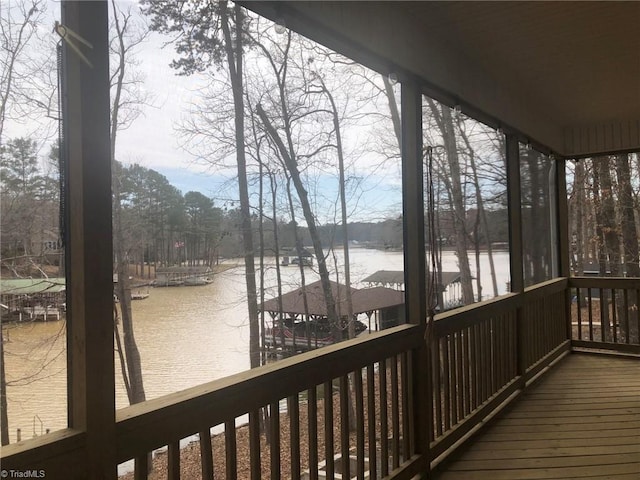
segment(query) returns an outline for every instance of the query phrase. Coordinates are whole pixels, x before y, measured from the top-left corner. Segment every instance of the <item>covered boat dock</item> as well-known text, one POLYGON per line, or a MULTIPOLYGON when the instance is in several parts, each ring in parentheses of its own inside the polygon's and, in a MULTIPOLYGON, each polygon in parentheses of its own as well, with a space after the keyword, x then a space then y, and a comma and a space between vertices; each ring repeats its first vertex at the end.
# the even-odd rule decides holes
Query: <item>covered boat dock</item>
POLYGON ((353 317, 349 319, 349 307, 347 303, 347 286, 330 281, 340 323, 338 327, 342 333, 341 338, 336 338, 328 321, 326 304, 321 282, 317 281, 265 302, 258 307, 260 312, 269 313, 271 320, 270 325, 266 325, 263 337, 263 349, 279 348, 296 351, 303 351, 328 345, 347 338, 347 333, 351 322, 355 322, 356 335, 366 331, 379 330, 404 323, 404 292, 384 287, 361 289, 350 287, 353 317), (368 326, 358 321, 357 316, 365 314, 368 320, 368 326))

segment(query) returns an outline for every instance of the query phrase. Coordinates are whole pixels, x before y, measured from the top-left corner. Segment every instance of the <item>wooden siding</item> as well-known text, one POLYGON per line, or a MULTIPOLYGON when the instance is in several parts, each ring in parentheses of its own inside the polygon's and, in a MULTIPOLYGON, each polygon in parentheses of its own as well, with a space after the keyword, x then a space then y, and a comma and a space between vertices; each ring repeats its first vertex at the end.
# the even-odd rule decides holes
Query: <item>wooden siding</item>
POLYGON ((514 405, 495 418, 487 429, 479 434, 470 446, 443 465, 436 479, 441 480, 560 479, 587 478, 640 479, 640 361, 636 358, 625 358, 600 355, 570 354, 535 385, 525 391, 514 405))

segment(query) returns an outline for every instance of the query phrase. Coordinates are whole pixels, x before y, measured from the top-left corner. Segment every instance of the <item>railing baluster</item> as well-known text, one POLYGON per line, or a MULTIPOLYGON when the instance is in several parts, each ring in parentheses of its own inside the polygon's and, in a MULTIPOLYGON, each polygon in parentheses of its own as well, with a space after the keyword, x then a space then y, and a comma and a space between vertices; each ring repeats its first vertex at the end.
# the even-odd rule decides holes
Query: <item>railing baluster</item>
POLYGON ((292 480, 300 480, 300 469, 301 465, 300 458, 300 427, 299 404, 298 394, 288 397, 289 424, 290 434, 290 471, 292 480))
POLYGON ((483 363, 484 393, 482 399, 484 403, 491 395, 491 350, 490 327, 490 320, 485 320, 481 325, 482 333, 483 355, 483 363))
MULTIPOLYGON (((635 330, 640 337, 640 287, 635 292, 635 308, 634 315, 636 322, 635 330)), ((627 309, 627 317, 631 315, 627 309)), ((629 341, 630 343, 630 334, 627 334, 629 341)), ((636 341, 640 341, 640 338, 639 338, 637 338, 636 341)))
POLYGON ((505 385, 511 380, 510 366, 512 361, 511 354, 511 312, 506 312, 502 318, 502 384, 505 385))
POLYGON ((462 347, 462 332, 460 331, 455 334, 455 353, 456 357, 455 361, 456 369, 456 398, 457 422, 464 418, 464 397, 467 395, 464 387, 463 372, 462 347))
POLYGON ((497 331, 497 320, 495 316, 488 320, 489 330, 489 338, 491 353, 490 357, 491 363, 490 373, 491 381, 491 394, 494 394, 497 390, 497 375, 498 353, 498 346, 497 342, 498 338, 497 331))
POLYGON ((471 403, 472 389, 471 391, 470 374, 471 363, 470 360, 470 332, 471 328, 464 329, 462 334, 463 350, 462 354, 463 356, 463 381, 464 391, 463 414, 465 417, 472 411, 471 403))
POLYGON ((307 391, 308 399, 308 433, 309 475, 310 480, 318 480, 318 447, 317 406, 317 387, 313 387, 307 391))
POLYGON ((479 333, 478 324, 473 324, 470 329, 471 337, 471 355, 472 369, 473 393, 472 410, 474 410, 481 404, 480 398, 481 394, 480 381, 480 374, 481 370, 479 348, 479 333))
POLYGON ((504 385, 504 327, 505 329, 504 315, 497 316, 494 323, 496 330, 495 334, 496 342, 496 383, 499 389, 504 385))
POLYGON ((582 306, 581 289, 578 287, 576 287, 576 291, 577 295, 576 300, 577 310, 578 332, 578 340, 582 340, 582 311, 581 304, 582 306))
POLYGON ((340 377, 340 408, 341 460, 341 470, 343 478, 350 478, 350 465, 349 452, 350 444, 349 440, 350 420, 350 403, 349 380, 349 376, 345 375, 340 377))
POLYGON ((145 453, 145 454, 139 456, 135 458, 134 463, 134 480, 147 480, 149 471, 149 466, 148 459, 149 455, 145 453))
POLYGON ((280 421, 279 402, 275 401, 270 404, 270 433, 271 437, 270 446, 270 478, 273 480, 279 480, 281 477, 280 446, 280 421))
POLYGON ((400 429, 399 408, 398 379, 398 360, 397 356, 391 357, 391 392, 392 396, 391 400, 392 414, 392 425, 393 429, 392 442, 392 465, 394 469, 399 467, 400 463, 400 445, 399 441, 400 429))
POLYGON ((593 312, 592 297, 591 288, 587 288, 588 302, 588 314, 589 336, 589 340, 592 341, 594 340, 593 329, 593 312))
POLYGON ((606 295, 605 289, 599 287, 600 303, 600 341, 605 342, 607 341, 606 332, 608 325, 608 303, 606 295))
POLYGON ((410 457, 412 439, 412 435, 410 423, 411 418, 410 409, 410 402, 408 366, 408 352, 404 352, 400 354, 401 367, 400 376, 401 397, 402 409, 401 413, 402 417, 402 440, 401 457, 403 461, 410 457))
POLYGON ((510 336, 511 354, 510 358, 512 359, 510 371, 510 377, 515 378, 518 374, 518 360, 517 341, 518 343, 517 334, 517 321, 518 315, 516 311, 510 312, 510 336))
POLYGON ((435 425, 434 434, 434 438, 441 436, 443 432, 442 403, 442 380, 443 382, 442 367, 440 361, 441 356, 440 341, 436 340, 431 342, 432 347, 431 351, 432 367, 433 389, 434 421, 435 425))
POLYGON ((542 331, 544 330, 543 323, 545 316, 544 299, 535 301, 535 314, 532 319, 533 323, 532 325, 533 329, 533 338, 537 339, 536 346, 536 353, 529 366, 533 365, 536 362, 543 356, 545 342, 542 331))
POLYGON ((360 480, 364 480, 364 475, 365 467, 364 463, 365 459, 365 430, 364 407, 363 408, 364 400, 362 371, 359 369, 354 372, 355 394, 356 428, 356 446, 357 468, 357 478, 360 480))
POLYGON ((612 318, 612 333, 613 343, 617 343, 618 339, 617 330, 618 330, 617 323, 617 310, 616 295, 616 291, 613 287, 611 290, 611 296, 612 318))
POLYGON ((375 396, 375 376, 374 365, 368 365, 366 371, 367 395, 368 433, 368 446, 369 468, 369 476, 370 480, 377 480, 377 456, 376 433, 376 419, 375 396))
POLYGON ((458 422, 457 413, 457 376, 455 346, 455 332, 447 336, 448 361, 449 375, 449 407, 451 422, 451 427, 455 426, 458 422))
POLYGON ((200 446, 201 468, 203 480, 214 480, 213 463, 213 458, 211 436, 210 429, 199 432, 200 446))
POLYGON ((236 433, 235 419, 225 421, 225 429, 224 433, 225 439, 226 474, 226 480, 235 480, 237 477, 237 456, 236 433))
POLYGON ((253 480, 261 480, 261 449, 260 436, 261 410, 254 411, 249 412, 249 444, 250 466, 250 478, 253 480))
POLYGON ((389 474, 389 445, 388 440, 389 436, 388 429, 388 402, 387 379, 387 359, 382 359, 379 365, 379 391, 380 413, 380 427, 381 449, 381 476, 383 477, 389 474))
POLYGON ((177 441, 171 442, 168 446, 167 463, 168 461, 168 480, 180 480, 180 444, 178 439, 177 441))
POLYGON ((335 466, 334 457, 334 424, 333 393, 333 383, 329 381, 324 383, 324 399, 325 421, 324 427, 325 441, 325 453, 326 465, 327 479, 332 480, 334 479, 335 466))
MULTIPOLYGON (((628 293, 629 291, 625 288, 623 297, 624 299, 624 310, 625 316, 624 320, 625 324, 625 331, 626 343, 629 344, 631 340, 630 331, 630 318, 629 302, 628 293)), ((640 299, 640 296, 636 298, 640 299)))
POLYGON ((440 339, 441 345, 440 352, 441 350, 441 355, 443 374, 442 372, 444 398, 442 399, 444 426, 444 431, 448 431, 451 427, 450 402, 450 373, 449 348, 448 335, 447 337, 440 339))

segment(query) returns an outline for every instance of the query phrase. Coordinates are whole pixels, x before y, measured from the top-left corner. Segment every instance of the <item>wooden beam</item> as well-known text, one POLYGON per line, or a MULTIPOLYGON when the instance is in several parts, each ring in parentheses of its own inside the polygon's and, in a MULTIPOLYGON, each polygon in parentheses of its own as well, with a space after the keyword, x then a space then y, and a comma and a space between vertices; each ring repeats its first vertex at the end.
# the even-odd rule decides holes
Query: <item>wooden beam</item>
MULTIPOLYGON (((519 141, 516 135, 507 132, 505 136, 506 151, 507 189, 509 228, 510 272, 510 291, 517 294, 523 294, 524 290, 523 249, 523 237, 521 211, 522 213, 519 141)), ((522 380, 526 369, 525 350, 525 342, 522 325, 522 308, 518 307, 516 315, 516 343, 517 373, 522 380)))
POLYGON ((66 168, 67 192, 66 198, 67 212, 66 253, 67 263, 67 296, 68 419, 69 427, 86 432, 86 478, 116 478, 117 468, 115 457, 115 385, 114 370, 112 258, 110 132, 108 5, 106 1, 85 2, 81 1, 67 1, 62 3, 62 24, 91 44, 91 48, 78 42, 74 42, 86 58, 87 62, 65 42, 63 53, 65 137, 67 141, 68 160, 66 168))
MULTIPOLYGON (((408 323, 426 325, 427 321, 427 299, 425 243, 424 196, 423 175, 424 171, 422 135, 422 93, 416 81, 402 82, 401 103, 402 133, 403 216, 403 230, 406 314, 408 323)), ((408 376, 411 404, 410 410, 412 419, 411 425, 414 443, 414 453, 429 458, 429 444, 432 415, 429 358, 426 342, 423 342, 411 357, 408 376)))
MULTIPOLYGON (((566 180, 566 159, 556 159, 554 163, 556 180, 557 224, 551 227, 557 229, 558 237, 557 245, 551 248, 557 248, 559 262, 558 267, 559 277, 570 277, 570 262, 569 215, 566 180)), ((567 289, 565 296, 565 323, 566 327, 565 338, 570 340, 572 335, 571 314, 571 292, 567 289)))
POLYGON ((555 161, 557 185, 557 205, 558 213, 557 217, 558 221, 558 238, 559 264, 559 277, 570 277, 570 253, 569 230, 569 223, 568 204, 566 178, 566 160, 561 159, 555 161))
POLYGON ((521 189, 520 166, 519 142, 517 137, 510 134, 505 134, 506 150, 507 188, 509 231, 510 265, 510 277, 511 275, 510 288, 511 292, 519 293, 524 291, 522 224, 521 215, 521 189))
POLYGON ((403 230, 404 252, 405 296, 407 323, 426 324, 426 286, 425 253, 424 200, 423 176, 422 133, 422 98, 419 88, 413 83, 407 82, 402 84, 401 106, 402 126, 402 164, 403 186, 403 230))

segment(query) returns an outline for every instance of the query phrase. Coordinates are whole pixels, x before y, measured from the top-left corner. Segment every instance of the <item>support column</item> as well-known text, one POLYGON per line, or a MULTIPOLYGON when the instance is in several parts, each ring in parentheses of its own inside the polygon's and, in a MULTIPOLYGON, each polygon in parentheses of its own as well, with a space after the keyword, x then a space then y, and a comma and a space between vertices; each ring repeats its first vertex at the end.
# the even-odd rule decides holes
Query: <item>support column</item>
MULTIPOLYGON (((401 112, 402 122, 402 163, 403 185, 403 233, 404 255, 405 299, 407 322, 426 327, 427 316, 425 256, 424 200, 423 179, 422 124, 422 94, 415 81, 408 81, 402 84, 401 112)), ((425 461, 424 467, 428 472, 430 460, 429 445, 431 435, 430 430, 432 410, 431 403, 429 352, 427 344, 423 342, 422 347, 412 352, 409 377, 410 383, 413 436, 413 454, 422 455, 425 461)))
POLYGON ((86 61, 64 42, 63 57, 63 106, 68 157, 65 171, 67 181, 66 210, 67 322, 68 399, 68 421, 69 427, 86 432, 86 478, 99 479, 111 479, 117 476, 115 441, 115 401, 113 308, 112 215, 111 209, 110 120, 108 46, 108 5, 106 1, 64 1, 62 5, 62 25, 66 28, 67 36, 84 54, 86 61), (90 44, 91 48, 72 38, 69 31, 76 33, 90 44))
MULTIPOLYGON (((553 226, 557 229, 558 235, 558 241, 557 245, 559 261, 559 277, 570 277, 570 263, 571 247, 569 237, 569 222, 568 203, 566 179, 566 159, 557 159, 555 162, 556 171, 557 211, 557 225, 553 226)), ((571 339, 572 335, 571 314, 571 291, 567 287, 565 302, 566 334, 566 339, 571 339)))
MULTIPOLYGON (((519 141, 514 134, 505 134, 506 148, 507 189, 508 207, 510 263, 510 291, 522 295, 524 294, 523 242, 521 208, 521 187, 519 141)), ((516 317, 516 333, 517 375, 521 377, 522 386, 524 386, 524 376, 526 365, 524 352, 526 347, 523 333, 522 308, 518 306, 516 317)))
POLYGON ((516 293, 520 293, 524 291, 523 251, 521 206, 521 188, 520 165, 519 142, 517 136, 510 134, 505 134, 506 148, 507 190, 508 207, 509 229, 510 269, 510 291, 516 293))

